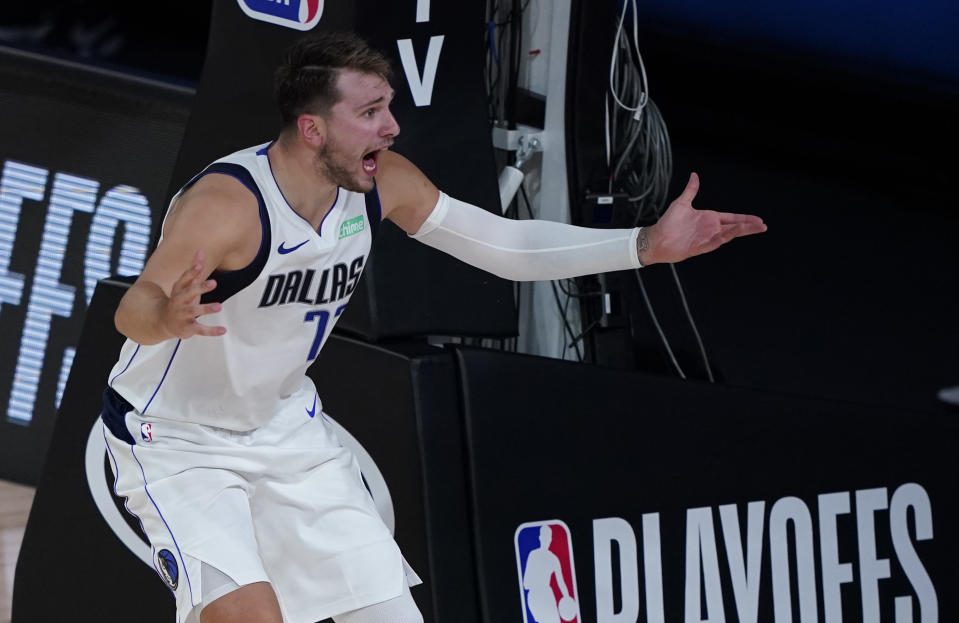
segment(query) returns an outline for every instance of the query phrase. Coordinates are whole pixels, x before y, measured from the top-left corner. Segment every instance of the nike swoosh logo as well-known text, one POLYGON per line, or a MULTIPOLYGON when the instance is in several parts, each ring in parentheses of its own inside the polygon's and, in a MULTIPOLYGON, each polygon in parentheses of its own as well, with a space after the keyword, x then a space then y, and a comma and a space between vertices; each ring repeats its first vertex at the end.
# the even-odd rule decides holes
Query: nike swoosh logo
POLYGON ((287 254, 292 252, 304 245, 308 242, 308 240, 300 243, 292 247, 288 248, 284 247, 285 241, 281 242, 281 243, 277 249, 278 253, 283 254, 287 254))
POLYGON ((312 408, 308 409, 305 409, 307 414, 312 418, 315 416, 316 408, 316 400, 317 398, 315 393, 312 408))

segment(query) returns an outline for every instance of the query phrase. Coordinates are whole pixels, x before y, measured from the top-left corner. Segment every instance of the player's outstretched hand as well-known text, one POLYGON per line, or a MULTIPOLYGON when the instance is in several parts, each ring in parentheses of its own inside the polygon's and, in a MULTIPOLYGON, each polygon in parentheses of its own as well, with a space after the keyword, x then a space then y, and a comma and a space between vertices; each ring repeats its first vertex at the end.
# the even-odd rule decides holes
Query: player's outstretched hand
POLYGON ((209 326, 197 322, 198 317, 220 311, 222 307, 220 303, 201 304, 200 300, 202 295, 216 288, 216 282, 212 279, 203 280, 204 256, 203 251, 197 251, 194 256, 192 266, 184 272, 173 285, 161 319, 162 327, 173 336, 180 338, 188 338, 195 335, 218 336, 227 333, 223 326, 209 326))
POLYGON ((664 262, 673 263, 714 250, 723 244, 737 237, 764 232, 768 228, 759 217, 752 215, 719 212, 695 209, 691 204, 699 189, 699 176, 694 171, 681 195, 671 203, 667 210, 655 225, 643 229, 638 243, 641 262, 645 265, 664 262))

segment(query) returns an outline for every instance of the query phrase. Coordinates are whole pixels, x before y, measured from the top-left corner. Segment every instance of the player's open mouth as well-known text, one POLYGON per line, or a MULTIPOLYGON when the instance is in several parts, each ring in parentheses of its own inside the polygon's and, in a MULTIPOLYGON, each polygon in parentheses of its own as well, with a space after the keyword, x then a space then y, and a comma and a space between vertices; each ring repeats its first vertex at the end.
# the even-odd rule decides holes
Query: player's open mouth
POLYGON ((362 162, 363 170, 369 175, 375 175, 377 168, 377 157, 380 150, 375 150, 370 152, 364 156, 362 162))

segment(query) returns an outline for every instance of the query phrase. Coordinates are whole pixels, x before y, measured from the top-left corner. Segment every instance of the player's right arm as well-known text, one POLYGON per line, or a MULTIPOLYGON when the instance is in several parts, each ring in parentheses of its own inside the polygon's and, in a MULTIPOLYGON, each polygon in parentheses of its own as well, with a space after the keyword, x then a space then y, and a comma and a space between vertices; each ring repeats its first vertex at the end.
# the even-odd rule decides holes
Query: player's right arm
POLYGON ((201 304, 199 297, 215 288, 215 281, 209 278, 213 270, 234 270, 246 266, 255 256, 261 239, 257 199, 238 181, 226 175, 209 174, 199 180, 175 202, 165 220, 162 240, 148 260, 140 276, 122 298, 115 315, 115 324, 119 332, 138 344, 154 344, 172 338, 188 338, 195 335, 216 336, 226 333, 225 327, 207 325, 198 321, 198 317, 220 311, 220 303, 201 304))

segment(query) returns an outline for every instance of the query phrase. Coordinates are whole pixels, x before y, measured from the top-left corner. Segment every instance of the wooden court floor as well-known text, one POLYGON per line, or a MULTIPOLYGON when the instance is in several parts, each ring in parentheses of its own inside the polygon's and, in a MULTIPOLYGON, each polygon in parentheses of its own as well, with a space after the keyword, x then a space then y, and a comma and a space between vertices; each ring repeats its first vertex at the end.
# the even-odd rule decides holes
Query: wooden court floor
POLYGON ((16 562, 34 493, 33 488, 0 480, 0 623, 9 623, 11 615, 12 590, 16 562))

